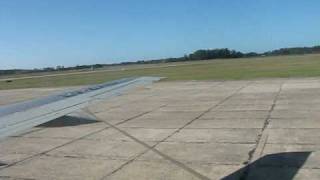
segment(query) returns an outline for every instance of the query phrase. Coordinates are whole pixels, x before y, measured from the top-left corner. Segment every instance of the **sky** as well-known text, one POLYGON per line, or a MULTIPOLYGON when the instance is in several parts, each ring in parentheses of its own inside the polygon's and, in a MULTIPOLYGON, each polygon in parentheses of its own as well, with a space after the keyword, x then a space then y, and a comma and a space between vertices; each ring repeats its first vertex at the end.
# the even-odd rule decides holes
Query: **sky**
POLYGON ((21 0, 0 0, 0 69, 23 68, 33 68, 54 67, 59 65, 68 66, 102 63, 115 63, 125 61, 133 61, 145 59, 154 59, 172 57, 179 57, 199 49, 228 48, 246 52, 253 51, 262 52, 282 47, 311 46, 320 44, 320 0, 314 0, 167 0, 21 0))

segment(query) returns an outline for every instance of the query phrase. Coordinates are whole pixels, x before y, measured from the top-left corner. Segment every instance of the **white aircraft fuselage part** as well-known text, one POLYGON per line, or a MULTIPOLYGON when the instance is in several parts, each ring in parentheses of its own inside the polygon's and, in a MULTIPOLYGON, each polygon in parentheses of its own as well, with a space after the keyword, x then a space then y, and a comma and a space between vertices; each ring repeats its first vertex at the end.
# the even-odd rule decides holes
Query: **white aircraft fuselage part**
POLYGON ((137 78, 127 78, 87 87, 79 90, 72 91, 37 99, 11 105, 0 106, 0 139, 23 132, 33 127, 47 122, 71 113, 80 109, 81 109, 98 100, 111 98, 117 96, 134 87, 150 84, 161 79, 158 77, 141 77, 137 78))

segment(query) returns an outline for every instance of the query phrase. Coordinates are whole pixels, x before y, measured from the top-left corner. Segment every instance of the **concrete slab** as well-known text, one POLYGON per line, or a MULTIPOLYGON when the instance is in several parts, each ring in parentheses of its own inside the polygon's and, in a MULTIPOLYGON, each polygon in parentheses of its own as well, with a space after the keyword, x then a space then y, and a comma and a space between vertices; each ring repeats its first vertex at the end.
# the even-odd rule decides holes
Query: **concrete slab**
POLYGON ((159 109, 159 111, 172 112, 176 111, 191 112, 195 111, 198 112, 203 112, 207 110, 216 104, 211 103, 213 104, 205 105, 192 105, 194 104, 188 105, 168 105, 163 107, 159 109))
POLYGON ((125 127, 156 128, 179 128, 185 125, 189 122, 198 117, 202 112, 195 111, 193 112, 173 111, 154 111, 156 112, 151 112, 142 116, 138 117, 133 120, 132 120, 120 125, 120 127, 125 127))
POLYGON ((276 83, 271 83, 261 84, 255 83, 250 85, 249 85, 241 90, 239 93, 251 93, 249 94, 254 93, 274 93, 278 91, 279 90, 279 86, 280 84, 278 83, 274 84, 276 83))
POLYGON ((152 120, 163 121, 167 120, 176 121, 182 120, 189 121, 194 119, 199 116, 203 112, 190 112, 172 111, 168 112, 160 111, 156 111, 144 115, 140 117, 136 118, 136 120, 152 120))
MULTIPOLYGON (((189 143, 167 142, 161 142, 156 148, 156 149, 170 157, 178 161, 183 162, 211 163, 216 164, 240 165, 246 162, 248 158, 249 154, 247 153, 255 146, 252 144, 240 144, 218 143, 189 143), (236 149, 236 151, 233 150, 236 149)), ((139 159, 144 160, 158 160, 163 158, 150 152, 149 152, 139 158, 139 159)))
MULTIPOLYGON (((161 141, 178 129, 161 129, 141 128, 121 128, 122 130, 141 141, 146 142, 157 142, 161 141)), ((134 141, 133 139, 123 134, 117 130, 110 128, 90 136, 86 137, 86 139, 89 139, 101 141, 107 140, 108 141, 134 141)))
POLYGON ((268 141, 269 143, 288 144, 318 144, 319 142, 320 137, 320 133, 319 129, 270 129, 268 135, 269 133, 268 141))
POLYGON ((216 110, 229 111, 268 111, 270 110, 272 105, 270 104, 242 104, 238 105, 234 104, 230 105, 231 104, 223 104, 218 107, 214 109, 216 110))
POLYGON ((248 100, 252 101, 257 100, 261 101, 268 100, 266 101, 274 99, 277 94, 278 93, 239 93, 235 95, 230 99, 230 101, 233 100, 248 100))
POLYGON ((262 119, 215 119, 211 120, 200 120, 192 122, 191 124, 186 127, 187 128, 262 128, 264 124, 264 120, 262 119))
POLYGON ((33 157, 36 154, 26 154, 10 153, 2 153, 4 154, 0 154, 1 163, 0 170, 3 166, 4 167, 8 165, 11 165, 18 162, 22 161, 29 158, 33 157))
POLYGON ((90 158, 99 157, 105 159, 130 159, 147 150, 144 146, 135 142, 125 141, 108 141, 102 140, 104 141, 94 140, 80 140, 70 144, 62 147, 48 153, 49 154, 55 156, 60 156, 81 157, 85 157, 90 158))
POLYGON ((107 160, 95 159, 75 158, 54 157, 46 156, 41 156, 41 157, 27 161, 21 164, 16 165, 9 168, 4 169, 0 171, 0 179, 9 177, 17 179, 59 179, 63 180, 68 179, 68 180, 77 179, 101 179, 107 174, 120 167, 126 161, 116 160, 107 160))
POLYGON ((183 129, 176 134, 172 136, 168 139, 165 141, 172 142, 189 142, 216 143, 242 143, 250 144, 250 143, 254 144, 256 141, 257 137, 261 130, 259 129, 183 129))
POLYGON ((271 105, 273 104, 273 100, 272 98, 268 99, 264 99, 262 100, 258 98, 253 98, 249 99, 243 98, 236 98, 236 96, 235 96, 230 99, 229 99, 222 104, 227 105, 240 105, 238 106, 243 105, 271 105))
POLYGON ((146 111, 126 111, 115 109, 117 110, 113 110, 97 113, 95 114, 100 120, 105 121, 109 123, 114 124, 120 123, 126 120, 131 119, 135 117, 140 116, 148 112, 146 111))
POLYGON ((194 171, 191 171, 191 172, 184 169, 173 163, 166 161, 135 161, 120 171, 109 176, 107 179, 116 180, 129 180, 131 179, 148 180, 152 179, 157 180, 164 180, 162 179, 171 180, 179 179, 190 180, 196 180, 200 179, 194 172, 198 173, 210 179, 222 179, 225 175, 230 173, 242 167, 241 166, 225 165, 196 164, 195 163, 191 164, 184 164, 194 171))
POLYGON ((306 120, 318 118, 320 115, 320 111, 308 109, 306 110, 274 110, 271 114, 271 118, 278 119, 308 119, 306 120))
POLYGON ((315 128, 320 128, 320 121, 318 118, 314 117, 310 118, 306 118, 293 119, 271 119, 270 126, 272 128, 308 128, 312 129, 315 128))
MULTIPOLYGON (((175 107, 183 106, 181 107, 190 106, 202 106, 211 107, 215 105, 221 101, 206 101, 190 100, 183 99, 179 99, 177 100, 168 100, 163 102, 166 103, 168 107, 177 106, 175 107)), ((155 101, 157 101, 156 99, 155 101)))
POLYGON ((269 112, 267 111, 214 111, 214 110, 212 111, 207 113, 203 115, 200 119, 200 120, 204 120, 221 119, 266 119, 268 115, 269 112))
POLYGON ((166 128, 172 129, 172 128, 174 129, 182 127, 192 120, 179 119, 181 120, 167 119, 160 120, 156 119, 141 119, 143 120, 138 119, 134 119, 134 120, 129 121, 118 126, 120 127, 139 128, 148 128, 159 129, 157 128, 164 129, 168 129, 166 128))
POLYGON ((264 154, 268 154, 280 152, 313 152, 320 151, 320 145, 318 144, 315 145, 311 144, 273 144, 267 143, 265 147, 263 152, 264 154))
POLYGON ((318 142, 320 129, 319 117, 320 101, 319 97, 320 78, 306 78, 302 79, 272 79, 245 81, 227 81, 221 82, 207 81, 163 82, 154 84, 146 88, 140 88, 108 101, 101 101, 88 107, 103 122, 95 121, 88 121, 91 117, 83 113, 78 115, 85 121, 72 120, 62 121, 40 126, 15 137, 8 138, 0 143, 0 179, 116 179, 299 179, 319 179, 320 159, 320 143, 318 142), (106 125, 112 123, 115 127, 106 125), (270 107, 275 103, 274 109, 270 107))
POLYGON ((174 164, 161 162, 156 162, 138 161, 134 161, 134 162, 124 168, 124 169, 109 176, 107 179, 114 180, 123 180, 138 179, 142 180, 157 179, 190 179, 194 180, 199 179, 199 178, 191 173, 180 168, 174 164))
POLYGON ((318 82, 302 82, 298 83, 288 83, 283 85, 283 89, 286 90, 292 90, 307 89, 315 89, 319 90, 320 86, 320 83, 318 82))
POLYGON ((320 108, 320 103, 313 103, 309 101, 310 102, 301 102, 303 101, 297 102, 284 102, 278 101, 278 102, 275 107, 275 110, 288 110, 293 111, 291 110, 300 111, 306 110, 304 111, 313 110, 319 110, 320 108))
POLYGON ((9 154, 13 153, 24 154, 34 154, 46 151, 55 147, 57 147, 63 144, 68 141, 61 139, 48 139, 28 138, 19 137, 15 138, 16 137, 12 138, 9 138, 5 140, 0 142, 1 149, 0 150, 0 154, 9 154))
POLYGON ((49 150, 60 146, 66 143, 68 141, 64 139, 47 139, 33 138, 15 137, 13 138, 8 138, 5 140, 0 142, 0 156, 1 162, 5 163, 6 164, 11 164, 13 163, 34 155, 37 154, 45 152, 49 150))
POLYGON ((142 101, 139 101, 123 105, 113 109, 109 112, 125 112, 129 111, 138 112, 146 112, 151 111, 155 109, 159 108, 165 105, 165 103, 161 102, 153 102, 141 100, 142 101))

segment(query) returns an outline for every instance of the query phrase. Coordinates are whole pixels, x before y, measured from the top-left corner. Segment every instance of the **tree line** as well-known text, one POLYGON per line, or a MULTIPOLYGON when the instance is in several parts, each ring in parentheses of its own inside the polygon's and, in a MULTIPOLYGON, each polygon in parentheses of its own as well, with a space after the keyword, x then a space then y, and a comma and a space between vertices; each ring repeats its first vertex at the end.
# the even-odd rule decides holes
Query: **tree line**
POLYGON ((314 46, 312 47, 305 47, 283 48, 279 49, 262 53, 251 52, 247 53, 239 52, 241 51, 231 50, 227 48, 213 49, 201 49, 189 54, 185 55, 182 57, 174 58, 170 58, 150 60, 141 60, 133 62, 125 62, 110 64, 103 64, 83 65, 79 65, 72 67, 56 66, 58 67, 50 67, 39 69, 26 70, 20 69, 0 70, 0 75, 6 75, 27 73, 44 72, 58 71, 65 70, 77 70, 94 69, 118 65, 141 64, 150 64, 172 62, 195 61, 199 60, 222 59, 230 59, 248 57, 274 56, 285 55, 294 55, 309 54, 320 53, 320 46, 314 46))
POLYGON ((189 54, 182 57, 174 58, 170 58, 151 60, 144 60, 132 62, 123 62, 119 64, 147 64, 160 63, 171 62, 188 61, 192 60, 193 61, 200 60, 221 59, 241 58, 248 57, 257 57, 268 56, 289 55, 310 54, 316 53, 320 53, 320 46, 314 46, 312 47, 301 47, 287 48, 283 48, 271 51, 269 51, 262 53, 253 52, 245 53, 239 51, 233 50, 231 50, 227 48, 215 49, 201 49, 189 54))

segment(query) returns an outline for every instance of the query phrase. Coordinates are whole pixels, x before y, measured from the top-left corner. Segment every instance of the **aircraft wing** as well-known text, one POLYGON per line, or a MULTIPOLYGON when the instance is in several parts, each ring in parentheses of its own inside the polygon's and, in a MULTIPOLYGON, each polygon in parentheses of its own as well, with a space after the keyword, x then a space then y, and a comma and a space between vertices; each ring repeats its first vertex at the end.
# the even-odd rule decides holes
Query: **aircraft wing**
POLYGON ((0 106, 0 139, 12 135, 22 132, 28 129, 71 113, 85 107, 90 103, 98 100, 105 99, 120 95, 127 90, 138 86, 147 85, 162 78, 157 77, 141 77, 137 78, 127 78, 87 87, 79 90, 66 92, 59 94, 37 99, 5 106, 0 106))

